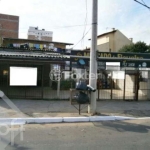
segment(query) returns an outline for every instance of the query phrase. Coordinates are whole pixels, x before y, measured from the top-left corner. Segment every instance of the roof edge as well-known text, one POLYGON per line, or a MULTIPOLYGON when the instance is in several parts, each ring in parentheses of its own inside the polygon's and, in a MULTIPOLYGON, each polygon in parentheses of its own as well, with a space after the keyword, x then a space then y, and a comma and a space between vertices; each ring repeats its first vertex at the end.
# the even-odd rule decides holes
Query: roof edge
POLYGON ((72 43, 58 42, 52 41, 48 41, 36 40, 26 39, 22 39, 18 38, 20 39, 16 38, 3 38, 3 40, 19 40, 17 41, 22 40, 28 42, 40 42, 45 43, 43 42, 48 43, 52 43, 56 44, 54 43, 59 44, 71 45, 75 45, 72 43))

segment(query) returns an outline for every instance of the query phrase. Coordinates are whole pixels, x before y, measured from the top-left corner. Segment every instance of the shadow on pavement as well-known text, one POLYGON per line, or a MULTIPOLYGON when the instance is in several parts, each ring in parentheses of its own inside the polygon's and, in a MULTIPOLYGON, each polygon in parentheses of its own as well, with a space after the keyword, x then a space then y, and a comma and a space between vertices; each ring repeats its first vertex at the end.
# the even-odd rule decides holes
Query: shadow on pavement
POLYGON ((150 129, 150 126, 137 124, 131 123, 120 121, 111 121, 107 122, 99 122, 93 123, 95 127, 99 127, 103 128, 117 131, 122 132, 131 132, 144 133, 148 133, 150 129))
POLYGON ((128 115, 140 117, 150 117, 150 110, 139 110, 134 109, 130 110, 124 110, 123 114, 128 115))

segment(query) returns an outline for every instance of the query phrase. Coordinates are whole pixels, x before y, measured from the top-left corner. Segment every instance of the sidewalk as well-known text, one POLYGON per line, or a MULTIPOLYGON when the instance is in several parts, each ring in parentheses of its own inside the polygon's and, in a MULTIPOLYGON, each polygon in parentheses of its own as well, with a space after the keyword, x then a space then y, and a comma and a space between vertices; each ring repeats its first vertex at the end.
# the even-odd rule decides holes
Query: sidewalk
MULTIPOLYGON (((81 112, 81 115, 78 114, 78 110, 77 110, 71 105, 69 101, 54 101, 34 100, 12 100, 13 103, 19 108, 21 112, 25 114, 24 116, 20 116, 20 114, 11 109, 1 98, 0 101, 0 118, 10 118, 29 117, 27 118, 34 117, 34 118, 41 117, 71 117, 86 116, 90 116, 87 112, 88 107, 84 108, 81 112)), ((150 117, 150 101, 144 101, 134 102, 136 101, 129 102, 125 101, 121 101, 117 100, 119 101, 101 101, 97 102, 97 112, 98 112, 100 116, 111 116, 115 115, 118 116, 137 117, 150 117)), ((85 107, 84 104, 83 107, 85 107)))

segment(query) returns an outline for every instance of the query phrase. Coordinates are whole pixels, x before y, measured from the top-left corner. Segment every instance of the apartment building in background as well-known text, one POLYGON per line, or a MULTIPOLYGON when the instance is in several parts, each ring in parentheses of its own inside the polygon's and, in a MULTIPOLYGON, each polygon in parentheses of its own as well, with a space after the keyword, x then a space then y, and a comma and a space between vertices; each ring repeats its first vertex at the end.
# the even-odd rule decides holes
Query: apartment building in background
POLYGON ((133 41, 132 37, 131 39, 130 39, 126 37, 123 33, 118 30, 115 30, 113 27, 113 30, 109 32, 107 32, 98 36, 97 37, 97 47, 98 51, 107 52, 118 52, 122 47, 126 45, 130 45, 133 41))
POLYGON ((45 29, 41 29, 41 30, 37 27, 29 27, 28 34, 28 39, 33 40, 47 41, 51 42, 52 41, 53 33, 54 32, 49 31, 45 31, 45 29))
POLYGON ((10 15, 6 14, 1 14, 0 12, 0 37, 5 38, 18 38, 19 36, 19 16, 10 15))

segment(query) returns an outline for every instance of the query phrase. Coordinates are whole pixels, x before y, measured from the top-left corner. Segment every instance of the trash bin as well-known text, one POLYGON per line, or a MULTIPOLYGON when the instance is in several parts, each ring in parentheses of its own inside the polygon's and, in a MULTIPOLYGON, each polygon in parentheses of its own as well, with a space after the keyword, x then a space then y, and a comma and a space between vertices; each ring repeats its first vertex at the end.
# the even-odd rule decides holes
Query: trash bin
POLYGON ((77 98, 77 102, 80 104, 84 104, 89 103, 89 98, 87 94, 85 92, 88 90, 87 85, 85 81, 79 80, 81 81, 77 82, 76 86, 76 90, 79 90, 79 93, 76 98, 77 98))

